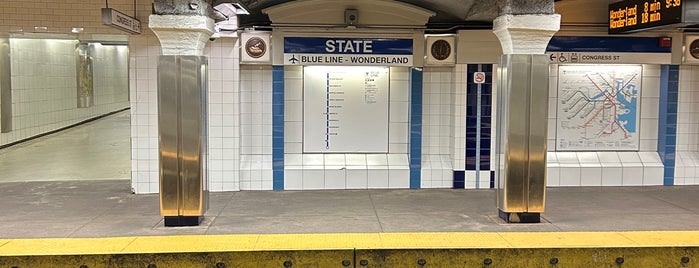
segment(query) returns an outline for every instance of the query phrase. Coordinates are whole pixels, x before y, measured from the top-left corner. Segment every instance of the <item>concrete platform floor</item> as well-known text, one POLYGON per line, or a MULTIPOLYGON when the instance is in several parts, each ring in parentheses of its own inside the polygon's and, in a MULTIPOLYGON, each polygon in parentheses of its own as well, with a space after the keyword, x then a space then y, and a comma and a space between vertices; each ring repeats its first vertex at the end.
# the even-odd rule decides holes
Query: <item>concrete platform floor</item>
POLYGON ((38 238, 105 237, 210 234, 286 234, 309 233, 380 233, 403 232, 498 232, 692 230, 699 230, 699 186, 659 187, 552 188, 548 190, 547 209, 540 224, 506 224, 498 218, 494 190, 452 190, 448 189, 406 190, 277 191, 265 191, 212 193, 205 221, 198 227, 164 228, 160 214, 158 195, 132 195, 130 186, 129 110, 87 124, 25 143, 0 150, 0 238, 38 238))
POLYGON ((130 111, 127 110, 56 133, 41 137, 0 150, 0 182, 49 181, 74 180, 97 180, 120 179, 129 180, 131 171, 130 122, 130 111))
POLYGON ((358 233, 425 232, 526 232, 699 230, 699 187, 654 187, 552 188, 548 190, 547 208, 541 224, 506 224, 497 217, 494 190, 350 190, 328 191, 251 191, 212 193, 205 221, 198 227, 163 227, 157 195, 131 195, 129 182, 124 180, 97 181, 0 182, 0 238, 45 238, 233 234, 358 233))

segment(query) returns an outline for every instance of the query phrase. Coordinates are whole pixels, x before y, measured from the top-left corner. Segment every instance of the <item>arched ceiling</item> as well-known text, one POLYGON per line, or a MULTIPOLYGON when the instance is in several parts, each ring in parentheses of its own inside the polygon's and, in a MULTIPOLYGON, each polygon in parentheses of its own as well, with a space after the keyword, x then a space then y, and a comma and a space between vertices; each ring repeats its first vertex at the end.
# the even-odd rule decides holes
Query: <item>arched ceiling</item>
MULTIPOLYGON (((488 28, 492 27, 492 20, 499 15, 501 6, 513 4, 526 6, 527 2, 536 2, 538 3, 554 1, 564 1, 573 2, 577 1, 587 5, 601 3, 606 7, 608 0, 547 0, 543 1, 539 0, 400 0, 398 1, 410 4, 435 12, 436 16, 430 18, 427 28, 432 29, 477 28, 488 28)), ((264 26, 270 24, 268 16, 262 12, 263 9, 292 1, 294 0, 239 0, 250 8, 251 14, 239 16, 239 22, 241 27, 264 26)))

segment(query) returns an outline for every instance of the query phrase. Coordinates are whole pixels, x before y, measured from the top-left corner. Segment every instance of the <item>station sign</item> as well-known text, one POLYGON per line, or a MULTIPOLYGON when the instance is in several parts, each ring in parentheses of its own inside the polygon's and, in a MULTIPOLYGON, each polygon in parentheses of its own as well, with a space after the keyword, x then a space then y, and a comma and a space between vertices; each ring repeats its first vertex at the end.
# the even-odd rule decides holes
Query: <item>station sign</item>
POLYGON ((597 64, 670 64, 671 60, 671 47, 672 39, 668 37, 627 37, 591 36, 587 37, 583 36, 554 36, 550 41, 546 50, 551 64, 580 64, 584 63, 597 64))
POLYGON ((349 38, 335 37, 331 38, 321 37, 284 37, 284 65, 347 65, 370 66, 413 66, 413 39, 371 38, 349 38))
POLYGON ((129 16, 117 10, 110 8, 102 8, 101 10, 102 20, 103 24, 120 30, 134 34, 141 34, 141 23, 138 19, 129 16))
POLYGON ((628 0, 609 4, 609 22, 608 33, 613 34, 630 33, 650 29, 681 24, 690 21, 685 21, 684 11, 686 5, 693 5, 691 1, 685 0, 628 0))
POLYGON ((612 52, 547 52, 551 64, 589 63, 602 64, 606 63, 615 64, 671 64, 671 53, 634 53, 612 52))

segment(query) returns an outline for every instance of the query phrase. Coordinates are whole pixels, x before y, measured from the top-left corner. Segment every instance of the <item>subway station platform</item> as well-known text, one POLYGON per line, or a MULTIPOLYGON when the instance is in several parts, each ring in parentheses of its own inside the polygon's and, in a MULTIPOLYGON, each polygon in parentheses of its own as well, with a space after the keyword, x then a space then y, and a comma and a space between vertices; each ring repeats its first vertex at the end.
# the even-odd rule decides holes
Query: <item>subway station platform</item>
MULTIPOLYGON (((269 191, 211 192, 210 207, 202 224, 195 227, 164 227, 159 211, 158 195, 132 195, 127 172, 122 179, 89 178, 89 169, 99 173, 95 160, 81 161, 70 150, 73 141, 82 141, 94 131, 115 132, 109 127, 128 119, 128 115, 117 115, 0 151, 0 166, 4 173, 0 187, 0 267, 399 267, 699 267, 699 187, 594 187, 548 188, 546 211, 539 224, 507 224, 498 218, 494 190, 453 190, 449 189, 407 190, 269 191), (54 180, 31 180, 39 174, 52 174, 55 168, 29 161, 7 162, 21 155, 26 160, 48 153, 38 147, 67 147, 58 149, 64 157, 54 157, 54 161, 86 172, 63 173, 54 180), (24 173, 12 169, 26 162, 31 164, 24 173), (13 179, 9 174, 26 177, 13 179), (85 162, 85 169, 78 169, 85 162)), ((91 157, 119 157, 119 146, 125 138, 112 134, 112 139, 95 139, 91 157)), ((103 168, 111 174, 121 174, 122 166, 116 162, 103 168)))

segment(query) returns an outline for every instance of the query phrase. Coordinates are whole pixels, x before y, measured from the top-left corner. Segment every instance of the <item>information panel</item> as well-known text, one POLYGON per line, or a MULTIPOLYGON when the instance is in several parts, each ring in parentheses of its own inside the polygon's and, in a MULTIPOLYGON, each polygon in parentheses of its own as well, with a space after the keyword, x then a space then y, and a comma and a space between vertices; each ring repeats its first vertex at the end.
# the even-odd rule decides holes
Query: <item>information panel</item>
POLYGON ((608 34, 626 33, 675 24, 683 22, 683 5, 682 0, 627 0, 609 4, 609 23, 608 34))
POLYGON ((558 96, 556 149, 562 151, 598 151, 611 150, 615 151, 638 150, 639 138, 638 131, 642 65, 560 65, 558 75, 558 96))
POLYGON ((305 153, 348 152, 375 153, 388 153, 389 87, 389 69, 385 67, 356 67, 309 66, 304 68, 304 125, 303 147, 305 153))

